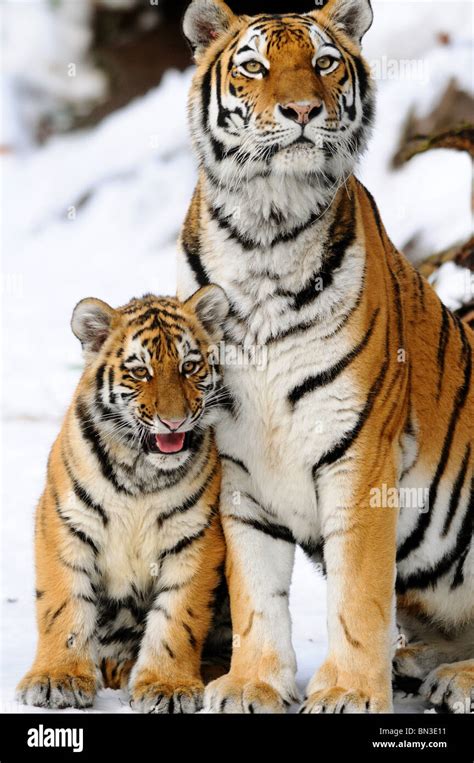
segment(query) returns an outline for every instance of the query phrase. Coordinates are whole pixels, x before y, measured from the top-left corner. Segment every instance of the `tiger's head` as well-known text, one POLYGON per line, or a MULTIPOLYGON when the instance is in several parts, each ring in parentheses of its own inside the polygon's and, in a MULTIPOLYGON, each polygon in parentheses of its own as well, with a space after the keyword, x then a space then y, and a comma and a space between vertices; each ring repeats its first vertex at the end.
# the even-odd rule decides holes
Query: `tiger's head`
POLYGON ((199 434, 213 423, 223 392, 219 368, 211 351, 221 337, 219 327, 229 311, 227 299, 221 287, 211 285, 201 289, 183 303, 173 298, 163 298, 147 295, 115 310, 99 299, 87 298, 78 303, 72 316, 72 331, 82 343, 85 360, 85 370, 79 388, 78 398, 83 426, 95 429, 100 436, 144 454, 163 470, 174 469, 183 465, 196 447, 199 434))
POLYGON ((314 175, 331 184, 350 174, 367 141, 374 110, 374 92, 368 65, 361 56, 361 40, 371 25, 373 17, 370 0, 329 0, 325 6, 306 14, 236 16, 222 0, 192 0, 184 19, 184 31, 194 50, 197 68, 190 99, 191 129, 200 160, 210 177, 221 184, 235 185, 268 174, 301 176, 314 175))

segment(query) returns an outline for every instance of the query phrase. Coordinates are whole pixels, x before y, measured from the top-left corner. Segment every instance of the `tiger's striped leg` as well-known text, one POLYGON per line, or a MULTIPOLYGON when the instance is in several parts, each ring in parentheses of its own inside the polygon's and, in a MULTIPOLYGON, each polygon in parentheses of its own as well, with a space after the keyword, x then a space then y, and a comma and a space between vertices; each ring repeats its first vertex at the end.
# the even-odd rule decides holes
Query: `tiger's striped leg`
POLYGON ((40 504, 38 516, 36 540, 37 590, 37 617, 39 636, 36 658, 32 667, 19 684, 17 690, 17 700, 26 704, 55 709, 70 707, 81 708, 91 706, 97 689, 98 680, 94 658, 94 634, 96 623, 96 607, 91 581, 93 575, 94 559, 93 552, 89 545, 63 525, 56 512, 54 505, 54 496, 45 494, 40 504))
MULTIPOLYGON (((360 480, 358 489, 335 478, 337 466, 329 469, 318 481, 318 493, 321 501, 322 523, 328 584, 327 594, 329 649, 328 657, 309 684, 302 712, 388 712, 392 711, 391 658, 395 635, 395 603, 394 594, 397 508, 371 507, 369 502, 370 492, 375 483, 369 479, 363 484, 364 469, 356 470, 360 480)), ((394 470, 389 466, 381 469, 377 485, 394 486, 394 470)))
POLYGON ((225 550, 219 515, 213 515, 209 523, 192 538, 182 540, 172 549, 162 555, 157 594, 149 615, 137 662, 132 671, 130 685, 133 708, 138 711, 148 713, 192 713, 201 709, 204 686, 200 673, 202 649, 211 623, 214 593, 221 580, 225 550))
POLYGON ((212 712, 241 713, 281 712, 298 696, 295 682, 296 660, 291 641, 291 625, 288 600, 295 548, 280 526, 250 518, 252 508, 243 494, 238 512, 234 506, 228 514, 222 506, 227 552, 226 573, 229 590, 233 632, 233 652, 230 672, 206 686, 206 709, 212 712))

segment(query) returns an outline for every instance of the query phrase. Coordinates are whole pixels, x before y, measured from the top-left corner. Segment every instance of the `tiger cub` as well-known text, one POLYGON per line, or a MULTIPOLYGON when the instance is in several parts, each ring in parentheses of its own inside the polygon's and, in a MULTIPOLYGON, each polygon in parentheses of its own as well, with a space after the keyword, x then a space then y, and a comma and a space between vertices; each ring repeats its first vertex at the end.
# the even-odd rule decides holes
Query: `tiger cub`
POLYGON ((85 368, 49 459, 46 486, 37 508, 35 535, 36 554, 38 645, 34 665, 19 684, 17 697, 22 703, 55 709, 91 707, 98 687, 130 688, 133 708, 142 712, 187 713, 200 709, 203 687, 200 672, 201 657, 221 579, 225 548, 218 511, 220 465, 211 428, 224 393, 218 368, 209 346, 219 338, 215 329, 227 315, 228 305, 223 291, 215 285, 198 290, 187 302, 147 295, 115 310, 98 299, 84 299, 73 310, 72 329, 84 349, 85 368))

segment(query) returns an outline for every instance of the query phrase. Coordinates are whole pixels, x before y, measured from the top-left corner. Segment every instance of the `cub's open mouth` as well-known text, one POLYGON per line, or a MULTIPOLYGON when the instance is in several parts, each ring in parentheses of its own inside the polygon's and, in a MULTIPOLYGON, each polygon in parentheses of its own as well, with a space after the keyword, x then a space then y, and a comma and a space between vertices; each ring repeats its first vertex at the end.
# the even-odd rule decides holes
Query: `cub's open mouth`
POLYGON ((145 445, 146 449, 149 453, 176 454, 185 451, 190 447, 193 432, 189 431, 185 433, 153 434, 148 435, 145 445))

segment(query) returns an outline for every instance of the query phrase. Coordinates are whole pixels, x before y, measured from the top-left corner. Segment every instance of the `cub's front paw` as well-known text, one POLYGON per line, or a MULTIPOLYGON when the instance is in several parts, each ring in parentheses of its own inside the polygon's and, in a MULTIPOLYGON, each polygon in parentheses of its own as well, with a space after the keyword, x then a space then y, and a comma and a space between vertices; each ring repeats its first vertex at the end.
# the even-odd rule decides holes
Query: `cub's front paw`
POLYGON ((337 714, 391 712, 391 702, 388 698, 382 697, 371 696, 362 691, 356 690, 348 690, 338 687, 335 687, 318 691, 311 693, 300 708, 299 713, 310 714, 320 713, 337 714))
POLYGON ((190 714, 195 713, 202 709, 203 701, 204 685, 200 680, 184 678, 172 681, 168 678, 148 675, 141 678, 138 674, 131 687, 131 705, 133 710, 144 713, 163 714, 190 714))
POLYGON ((289 693, 285 697, 269 684, 264 682, 250 681, 235 677, 230 673, 214 681, 206 687, 204 708, 207 712, 216 713, 236 714, 243 713, 279 713, 283 713, 295 698, 289 693))
POLYGON ((16 699, 23 704, 58 710, 68 708, 84 708, 91 707, 97 690, 97 683, 94 675, 76 675, 71 672, 56 672, 52 673, 28 673, 18 685, 16 699))

